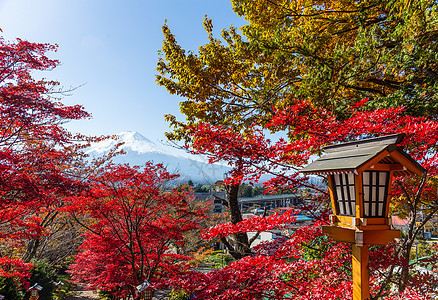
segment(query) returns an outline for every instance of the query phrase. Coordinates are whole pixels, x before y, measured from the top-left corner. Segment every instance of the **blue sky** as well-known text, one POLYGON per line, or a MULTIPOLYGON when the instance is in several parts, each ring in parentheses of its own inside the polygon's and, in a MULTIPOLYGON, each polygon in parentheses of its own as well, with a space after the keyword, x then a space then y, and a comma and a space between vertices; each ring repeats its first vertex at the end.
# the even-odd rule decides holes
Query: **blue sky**
POLYGON ((71 131, 92 135, 113 134, 126 130, 136 130, 154 141, 165 139, 163 133, 169 129, 163 117, 167 113, 178 114, 178 104, 181 99, 176 96, 169 95, 165 89, 156 85, 155 81, 157 54, 163 39, 161 28, 166 18, 169 26, 183 48, 194 50, 208 40, 202 25, 203 16, 207 15, 212 19, 217 33, 223 28, 233 25, 239 27, 244 24, 244 20, 239 18, 233 13, 231 5, 228 0, 128 0, 122 1, 100 0, 0 0, 0 27, 6 40, 23 39, 33 42, 44 42, 59 44, 58 52, 50 54, 50 57, 59 59, 62 63, 58 68, 42 75, 46 78, 59 81, 65 88, 78 87, 71 95, 62 99, 65 104, 81 104, 93 115, 93 119, 70 122, 67 126, 71 131))

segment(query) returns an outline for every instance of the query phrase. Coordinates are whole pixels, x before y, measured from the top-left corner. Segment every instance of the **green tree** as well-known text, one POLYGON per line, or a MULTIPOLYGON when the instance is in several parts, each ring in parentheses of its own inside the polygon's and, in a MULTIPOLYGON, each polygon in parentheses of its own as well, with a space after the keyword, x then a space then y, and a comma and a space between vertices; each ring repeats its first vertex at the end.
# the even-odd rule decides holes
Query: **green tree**
POLYGON ((405 106, 409 114, 435 117, 438 111, 437 89, 438 69, 437 58, 438 18, 436 1, 428 0, 411 1, 399 0, 334 1, 288 0, 232 0, 232 5, 236 13, 250 22, 239 30, 233 27, 223 30, 220 38, 213 37, 212 21, 205 17, 204 25, 210 41, 199 47, 198 52, 186 52, 178 44, 166 23, 163 27, 164 40, 157 69, 157 82, 171 92, 187 99, 181 103, 181 112, 186 115, 186 121, 182 122, 171 115, 166 117, 174 127, 174 132, 168 135, 172 139, 187 139, 184 127, 201 121, 216 124, 222 124, 245 130, 249 124, 268 122, 274 108, 280 109, 294 104, 297 99, 310 101, 315 105, 328 108, 340 115, 349 114, 345 107, 369 97, 368 108, 396 106, 405 106))
MULTIPOLYGON (((310 127, 318 124, 318 119, 351 120, 352 114, 373 109, 405 106, 402 114, 436 119, 438 111, 437 87, 438 71, 438 18, 436 1, 428 0, 411 1, 407 0, 324 1, 296 0, 231 0, 235 12, 247 20, 249 24, 239 29, 232 27, 223 30, 220 38, 214 36, 212 21, 205 17, 204 24, 209 40, 195 52, 182 49, 166 23, 163 27, 164 41, 157 68, 157 82, 170 92, 186 98, 179 104, 186 120, 179 120, 170 114, 166 117, 173 129, 168 138, 185 142, 187 146, 205 145, 206 137, 195 132, 208 129, 212 136, 219 131, 225 137, 217 148, 203 147, 228 161, 233 161, 236 170, 264 155, 266 160, 253 168, 263 169, 263 163, 270 164, 274 155, 283 155, 280 167, 296 171, 308 158, 293 160, 294 154, 306 152, 318 154, 326 143, 386 133, 378 128, 354 137, 345 135, 341 140, 321 139, 321 143, 306 148, 306 139, 320 135, 324 128, 310 127), (255 127, 287 134, 291 143, 295 141, 302 149, 290 147, 280 154, 276 152, 271 156, 260 149, 269 143, 260 139, 253 143, 261 147, 242 146, 246 141, 260 137, 253 132, 255 127), (239 146, 232 143, 237 136, 241 137, 239 146), (227 145, 236 146, 231 151, 227 145)), ((407 191, 399 202, 408 207, 411 215, 416 216, 420 204, 424 200, 419 192, 412 196, 407 191)), ((412 190, 423 190, 427 177, 412 180, 412 190)), ((399 291, 403 291, 409 276, 407 267, 403 267, 403 273, 400 277, 399 291)), ((411 228, 406 251, 411 248, 416 232, 411 228)), ((228 193, 230 199, 237 198, 237 184, 228 193)), ((335 136, 339 127, 326 133, 326 137, 335 136)), ((429 145, 431 155, 437 153, 432 141, 429 145)), ((434 203, 427 213, 432 216, 436 208, 434 203)), ((232 223, 239 222, 238 215, 235 219, 231 213, 232 223)), ((387 115, 380 122, 390 119, 387 115)), ((403 256, 410 255, 408 250, 403 256)))
POLYGON ((210 187, 205 185, 203 185, 199 183, 200 184, 198 184, 194 187, 194 191, 196 192, 203 193, 208 192, 210 189, 210 187))
POLYGON ((0 294, 4 296, 6 300, 7 299, 14 300, 19 300, 23 299, 24 295, 23 291, 20 289, 21 283, 20 285, 20 281, 18 278, 8 277, 0 277, 0 294))
POLYGON ((252 186, 244 183, 239 187, 239 190, 238 197, 252 197, 253 195, 253 190, 254 190, 252 186))

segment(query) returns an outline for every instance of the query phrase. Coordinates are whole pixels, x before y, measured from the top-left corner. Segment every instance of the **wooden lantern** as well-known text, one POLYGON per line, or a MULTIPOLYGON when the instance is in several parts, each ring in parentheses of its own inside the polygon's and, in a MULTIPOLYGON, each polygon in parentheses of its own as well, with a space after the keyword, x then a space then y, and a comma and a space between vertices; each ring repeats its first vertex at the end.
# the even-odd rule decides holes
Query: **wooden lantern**
POLYGON ((143 283, 136 287, 137 289, 137 291, 140 295, 140 299, 148 300, 152 300, 154 294, 156 290, 157 289, 152 288, 150 284, 146 279, 143 283))
POLYGON ((35 300, 39 298, 38 292, 42 290, 42 287, 40 286, 36 283, 26 291, 30 291, 31 294, 29 299, 31 300, 35 300))
POLYGON ((56 283, 55 284, 56 288, 58 291, 58 299, 61 299, 61 294, 62 286, 65 284, 61 281, 60 281, 56 283))
POLYGON ((402 140, 404 135, 399 134, 329 146, 324 148, 327 154, 304 168, 301 172, 309 174, 327 175, 333 213, 330 217, 331 225, 323 228, 324 232, 330 234, 335 240, 358 244, 385 245, 395 237, 399 237, 399 231, 390 230, 391 221, 388 217, 389 209, 389 196, 391 189, 392 176, 420 175, 425 171, 417 162, 397 146, 402 140))
POLYGON ((397 146, 403 139, 404 134, 398 134, 334 145, 324 148, 326 155, 318 159, 301 170, 302 173, 309 174, 326 175, 328 182, 333 213, 330 217, 331 226, 323 226, 322 231, 328 234, 336 241, 347 242, 353 244, 353 299, 369 299, 368 250, 368 245, 385 245, 395 238, 400 237, 400 230, 391 230, 391 219, 388 217, 392 177, 397 176, 421 175, 425 170, 411 157, 397 146))

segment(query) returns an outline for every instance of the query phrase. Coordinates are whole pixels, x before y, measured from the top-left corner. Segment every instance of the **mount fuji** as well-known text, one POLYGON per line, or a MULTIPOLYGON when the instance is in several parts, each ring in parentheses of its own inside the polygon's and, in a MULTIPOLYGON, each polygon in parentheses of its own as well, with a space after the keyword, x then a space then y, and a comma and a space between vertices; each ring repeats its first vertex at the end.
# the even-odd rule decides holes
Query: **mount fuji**
POLYGON ((197 155, 192 155, 183 150, 161 143, 155 143, 150 140, 139 133, 135 131, 125 131, 118 134, 119 140, 110 139, 91 145, 86 152, 90 157, 98 157, 109 152, 117 143, 123 142, 124 144, 120 147, 127 154, 117 156, 112 160, 116 163, 128 163, 131 165, 142 165, 148 161, 156 163, 161 163, 166 166, 168 171, 172 173, 180 174, 179 181, 186 182, 190 180, 197 183, 213 183, 224 178, 223 174, 230 170, 228 167, 217 164, 208 164, 207 158, 197 155))

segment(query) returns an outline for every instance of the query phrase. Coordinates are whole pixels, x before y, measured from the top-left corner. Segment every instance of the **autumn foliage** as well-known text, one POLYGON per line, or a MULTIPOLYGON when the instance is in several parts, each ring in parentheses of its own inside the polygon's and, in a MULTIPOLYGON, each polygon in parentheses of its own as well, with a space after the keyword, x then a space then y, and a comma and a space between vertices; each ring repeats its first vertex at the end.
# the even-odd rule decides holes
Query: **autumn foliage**
POLYGON ((182 289, 195 299, 352 299, 351 250, 349 245, 335 242, 321 232, 320 226, 327 223, 330 206, 325 185, 315 185, 299 173, 301 168, 323 153, 323 146, 402 132, 406 137, 400 145, 427 170, 421 177, 393 178, 390 213, 409 219, 406 235, 389 245, 370 248, 370 280, 372 299, 430 299, 437 294, 438 280, 432 271, 438 270, 436 255, 415 264, 409 263, 409 255, 425 224, 437 214, 438 142, 437 58, 438 6, 433 0, 405 1, 329 1, 231 0, 234 11, 249 22, 240 29, 231 27, 222 31, 220 38, 215 37, 213 21, 206 17, 204 23, 208 41, 195 52, 187 52, 179 45, 167 24, 163 26, 164 41, 157 67, 157 82, 170 92, 185 98, 179 107, 187 119, 179 120, 173 115, 166 116, 173 130, 168 137, 192 153, 206 155, 211 163, 226 162, 231 168, 223 184, 229 199, 222 199, 230 211, 230 222, 202 229, 203 238, 223 242, 236 260, 227 266, 206 274, 193 270, 189 257, 177 253, 184 242, 184 233, 199 229, 199 220, 205 218, 204 210, 192 205, 192 191, 168 184, 177 177, 162 166, 148 163, 141 167, 111 164, 100 168, 88 168, 82 150, 88 142, 100 140, 72 134, 61 125, 66 122, 91 117, 81 106, 66 106, 60 101, 64 91, 57 82, 44 79, 37 80, 35 74, 55 68, 60 63, 46 54, 57 49, 55 45, 32 43, 18 39, 12 43, 0 38, 0 277, 13 277, 17 285, 26 286, 31 268, 30 260, 38 251, 38 242, 50 233, 47 220, 56 221, 59 216, 67 216, 86 231, 83 243, 69 269, 75 281, 86 284, 88 288, 104 290, 116 296, 134 295, 136 286, 148 279, 155 287, 172 287, 176 290, 182 289), (300 208, 314 218, 313 224, 252 248, 247 233, 286 228, 296 221, 295 211, 243 220, 237 204, 238 187, 244 182, 257 183, 266 173, 272 178, 264 183, 268 193, 305 190, 310 203, 300 208))
POLYGON ((18 39, 13 42, 9 42, 0 37, 0 245, 0 276, 28 277, 30 265, 21 260, 28 241, 37 239, 46 233, 41 219, 54 207, 59 206, 63 197, 71 194, 80 189, 81 183, 72 176, 74 172, 75 156, 78 147, 73 144, 73 140, 78 139, 62 127, 62 124, 70 120, 88 118, 89 114, 80 106, 65 106, 60 101, 63 91, 58 82, 43 79, 37 80, 32 77, 39 72, 51 70, 58 65, 58 61, 50 59, 46 54, 57 49, 54 45, 33 43, 18 39))
MULTIPOLYGON (((313 185, 299 173, 299 169, 323 153, 322 147, 332 144, 403 132, 406 136, 401 146, 428 171, 423 176, 393 179, 391 211, 403 218, 409 217, 409 228, 405 237, 397 243, 384 248, 370 249, 375 265, 371 266, 372 299, 389 298, 427 299, 436 293, 437 283, 434 276, 415 265, 409 265, 409 254, 425 223, 438 212, 436 201, 436 182, 438 167, 438 123, 436 119, 436 58, 429 54, 436 53, 436 3, 432 1, 266 1, 233 0, 232 4, 236 13, 249 22, 240 29, 232 27, 222 30, 220 39, 214 35, 213 20, 206 17, 203 24, 209 40, 195 52, 186 52, 178 43, 167 24, 163 26, 164 41, 157 66, 157 82, 171 93, 185 97, 179 106, 186 119, 180 120, 169 114, 167 118, 174 130, 167 136, 193 153, 207 155, 211 162, 225 162, 232 167, 225 182, 233 187, 245 181, 257 182, 262 175, 269 174, 274 177, 265 184, 270 192, 305 189, 313 191, 307 196, 317 203, 311 213, 317 219, 327 221, 321 214, 329 205, 327 192, 323 187, 313 185), (427 279, 428 285, 422 284, 420 278, 427 279)), ((198 298, 255 299, 289 297, 293 299, 351 299, 350 249, 344 245, 318 241, 324 238, 316 228, 294 233, 294 235, 266 252, 270 257, 262 257, 254 250, 230 267, 207 275, 197 274, 196 281, 205 283, 197 290, 187 278, 187 286, 198 298), (296 255, 293 259, 280 260, 275 253, 280 249, 286 249, 282 254, 296 255), (243 278, 234 287, 232 278, 243 278)), ((208 237, 216 236, 222 239, 221 226, 216 226, 208 237)), ((237 223, 222 225, 224 232, 235 232, 229 228, 239 228, 237 223)), ((436 269, 434 257, 427 267, 436 269)))
POLYGON ((88 216, 89 224, 81 224, 88 229, 81 251, 76 257, 76 262, 70 267, 74 280, 85 284, 90 288, 108 291, 116 294, 124 292, 134 295, 135 287, 146 279, 157 287, 166 286, 168 278, 184 273, 190 267, 186 261, 190 258, 176 253, 176 247, 184 242, 184 232, 197 228, 198 220, 203 217, 203 210, 193 210, 190 204, 191 192, 168 187, 167 183, 178 176, 167 172, 164 166, 147 163, 143 168, 124 165, 109 166, 104 172, 89 179, 91 183, 90 189, 71 199, 73 203, 67 208, 70 213, 88 216))
MULTIPOLYGON (((265 128, 277 127, 288 128, 288 133, 295 138, 287 142, 282 139, 273 143, 266 138, 261 127, 255 125, 243 134, 226 127, 201 123, 198 127, 190 126, 186 128, 192 139, 190 146, 191 152, 208 154, 212 162, 226 160, 233 169, 228 182, 257 179, 264 173, 277 174, 275 178, 265 183, 273 191, 280 187, 313 188, 309 182, 294 171, 320 153, 322 147, 327 144, 371 136, 377 136, 395 133, 405 133, 406 138, 403 144, 410 154, 428 170, 423 178, 395 178, 393 193, 393 211, 400 214, 406 213, 406 201, 412 210, 421 209, 419 200, 430 205, 423 212, 433 215, 438 208, 435 204, 436 190, 433 179, 437 174, 437 155, 438 122, 425 118, 405 115, 403 108, 385 109, 368 111, 363 109, 366 100, 350 108, 350 118, 340 119, 326 109, 316 107, 306 101, 297 101, 296 105, 277 112, 265 128)), ((351 299, 351 250, 349 246, 331 242, 320 231, 318 222, 313 227, 305 228, 296 232, 285 240, 268 244, 253 250, 253 255, 237 262, 224 269, 205 275, 198 274, 206 283, 195 293, 200 299, 210 298, 229 299, 261 298, 280 299, 286 295, 292 299, 351 299), (241 284, 236 278, 242 277, 241 284)), ((403 244, 371 248, 371 283, 373 295, 389 296, 391 287, 382 280, 390 277, 400 279, 402 275, 396 275, 393 267, 397 265, 396 270, 409 269, 411 273, 403 289, 407 294, 426 295, 433 293, 437 283, 433 275, 416 271, 409 266, 403 253, 407 244, 419 231, 410 233, 403 244), (421 286, 421 278, 429 281, 428 287, 421 286)), ((244 221, 237 224, 224 224, 213 227, 205 237, 221 237, 235 232, 269 230, 294 221, 275 222, 275 217, 260 218, 256 217, 253 222, 244 221)), ((318 202, 328 198, 324 190, 314 186, 317 196, 313 199, 318 202)), ((437 267, 433 259, 428 265, 437 267)), ((323 212, 317 210, 313 213, 319 215, 323 212)), ((409 217, 416 219, 413 214, 408 212, 409 217)))

